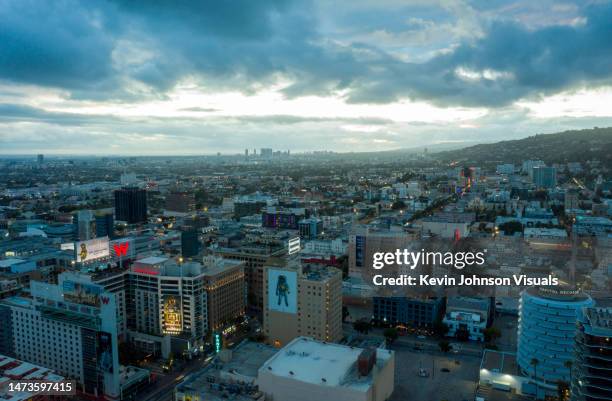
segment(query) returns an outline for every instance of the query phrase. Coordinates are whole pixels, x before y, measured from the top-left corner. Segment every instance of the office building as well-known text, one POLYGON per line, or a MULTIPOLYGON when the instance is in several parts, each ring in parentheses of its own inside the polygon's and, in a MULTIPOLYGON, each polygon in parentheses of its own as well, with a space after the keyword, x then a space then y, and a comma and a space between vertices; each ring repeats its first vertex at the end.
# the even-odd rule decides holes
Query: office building
POLYGON ((321 220, 317 218, 312 217, 310 218, 301 220, 298 224, 299 231, 302 238, 311 239, 316 239, 323 231, 323 224, 321 220))
MULTIPOLYGON (((366 282, 371 282, 371 277, 374 271, 372 266, 374 253, 381 252, 394 252, 398 249, 405 249, 409 248, 410 240, 408 235, 403 231, 379 231, 367 229, 359 229, 349 236, 348 250, 349 264, 349 276, 357 278, 364 278, 366 282)), ((398 267, 394 265, 390 265, 386 267, 387 271, 398 267)))
POLYGON ((612 401, 612 308, 589 307, 585 309, 578 323, 575 339, 576 343, 575 356, 571 369, 571 389, 572 401, 612 401))
POLYGON ((194 229, 189 229, 187 230, 181 231, 181 255, 185 258, 189 258, 195 256, 200 252, 201 246, 199 239, 198 231, 194 229))
POLYGON ((44 162, 44 155, 42 154, 38 154, 37 157, 37 161, 38 165, 42 165, 44 162))
POLYGON ((0 327, 0 353, 52 369, 62 375, 76 379, 80 390, 86 393, 105 397, 109 399, 119 399, 121 389, 117 342, 117 319, 114 295, 104 291, 103 287, 93 284, 73 281, 61 273, 58 277, 58 286, 36 281, 31 282, 31 298, 12 297, 0 301, 0 319, 3 323, 0 327))
POLYGON ((273 257, 281 257, 287 254, 288 249, 282 244, 272 244, 250 243, 241 245, 239 248, 219 247, 214 250, 214 254, 227 259, 240 261, 244 262, 244 267, 247 290, 247 308, 249 313, 261 317, 262 315, 264 303, 263 278, 264 277, 263 268, 266 262, 273 257))
POLYGON ((127 187, 114 191, 115 207, 115 216, 117 220, 125 222, 129 224, 145 223, 147 220, 147 195, 146 190, 133 187, 127 187))
POLYGON ((259 370, 257 384, 267 399, 289 401, 331 400, 338 401, 384 401, 390 397, 394 389, 395 355, 393 351, 377 348, 362 349, 349 346, 317 341, 307 337, 298 337, 265 362, 259 370))
POLYGON ((394 326, 404 326, 408 328, 433 328, 436 322, 440 321, 445 306, 445 302, 444 298, 417 298, 402 296, 376 296, 372 298, 373 304, 373 318, 376 323, 385 325, 386 324, 394 326))
POLYGON ((105 237, 114 238, 114 219, 112 211, 97 211, 95 214, 95 227, 96 237, 105 237))
POLYGON ((293 259, 287 263, 283 261, 271 261, 264 268, 264 332, 269 343, 279 346, 285 345, 298 336, 308 336, 321 341, 339 341, 342 337, 342 272, 335 267, 302 265, 293 259))
POLYGON ((168 357, 170 353, 198 353, 205 342, 208 329, 207 306, 207 298, 204 286, 203 267, 200 263, 187 263, 179 264, 165 257, 149 257, 135 261, 126 275, 126 317, 130 340, 137 347, 153 354, 168 357))
POLYGON ((263 158, 272 158, 273 154, 273 149, 271 148, 261 148, 260 151, 260 156, 263 158))
POLYGON ((220 331, 233 325, 239 317, 244 316, 246 304, 245 293, 244 263, 211 256, 204 258, 205 268, 203 278, 208 301, 208 326, 211 331, 220 331))
POLYGON ((243 263, 211 257, 204 258, 204 264, 193 262, 179 263, 167 258, 154 256, 135 261, 128 271, 119 273, 124 277, 123 285, 116 276, 108 275, 104 277, 96 278, 97 282, 108 287, 110 291, 118 293, 124 292, 126 300, 125 311, 126 329, 129 339, 136 347, 163 357, 168 357, 171 352, 192 355, 202 351, 207 339, 208 330, 222 330, 233 325, 239 317, 244 315, 245 297, 243 263))
POLYGON ((262 213, 262 226, 268 228, 286 229, 295 230, 299 230, 299 223, 306 215, 305 209, 301 208, 283 209, 277 209, 273 207, 270 207, 262 213))
POLYGON ((538 167, 533 167, 533 182, 537 188, 543 188, 547 189, 554 188, 557 182, 556 171, 556 167, 549 167, 542 166, 538 167))
POLYGON ((174 191, 167 195, 166 200, 165 207, 166 211, 179 213, 183 214, 192 213, 195 211, 195 207, 196 203, 194 194, 189 192, 174 191))
POLYGON ((73 216, 73 223, 75 235, 75 239, 78 241, 84 241, 92 239, 96 237, 96 220, 92 211, 90 210, 80 210, 75 212, 73 216))
POLYGON ((586 294, 574 289, 562 287, 533 287, 522 291, 519 306, 519 315, 517 357, 519 368, 524 375, 536 381, 537 385, 538 396, 543 398, 545 394, 556 395, 558 381, 570 382, 570 369, 565 365, 569 361, 573 361, 575 348, 575 335, 577 320, 582 318, 582 308, 594 306, 593 300, 586 294))
POLYGON ((507 175, 514 174, 515 168, 514 164, 499 164, 501 165, 497 165, 496 170, 497 174, 502 174, 507 175))

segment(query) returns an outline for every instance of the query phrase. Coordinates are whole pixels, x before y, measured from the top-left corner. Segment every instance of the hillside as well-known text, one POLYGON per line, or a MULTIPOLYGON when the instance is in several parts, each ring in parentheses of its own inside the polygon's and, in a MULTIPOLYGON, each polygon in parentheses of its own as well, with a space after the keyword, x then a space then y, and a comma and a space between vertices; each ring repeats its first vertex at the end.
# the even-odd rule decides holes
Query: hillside
POLYGON ((612 165, 612 127, 567 131, 551 134, 541 134, 517 140, 503 141, 495 143, 475 145, 458 150, 439 152, 433 156, 442 161, 455 161, 463 163, 470 163, 481 165, 499 163, 511 163, 520 164, 523 160, 534 159, 540 159, 548 163, 585 162, 589 160, 599 160, 610 169, 612 165))

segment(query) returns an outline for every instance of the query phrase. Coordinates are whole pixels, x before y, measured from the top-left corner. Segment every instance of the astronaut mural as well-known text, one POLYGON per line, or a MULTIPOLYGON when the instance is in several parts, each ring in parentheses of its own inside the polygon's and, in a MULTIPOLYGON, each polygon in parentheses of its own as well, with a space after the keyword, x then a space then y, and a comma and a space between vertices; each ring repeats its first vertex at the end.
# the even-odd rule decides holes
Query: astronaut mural
POLYGON ((268 309, 276 311, 295 314, 297 311, 297 272, 272 269, 268 269, 268 309))

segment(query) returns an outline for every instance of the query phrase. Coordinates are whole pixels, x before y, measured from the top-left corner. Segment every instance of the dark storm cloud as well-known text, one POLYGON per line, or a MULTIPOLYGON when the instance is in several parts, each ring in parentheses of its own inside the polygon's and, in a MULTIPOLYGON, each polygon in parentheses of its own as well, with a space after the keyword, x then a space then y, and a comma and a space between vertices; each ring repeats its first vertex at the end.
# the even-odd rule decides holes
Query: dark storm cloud
MULTIPOLYGON (((289 97, 317 94, 327 95, 344 88, 349 102, 384 103, 407 97, 427 100, 440 105, 484 106, 502 106, 522 98, 553 93, 579 86, 594 86, 610 83, 612 76, 612 7, 609 2, 582 10, 586 23, 576 26, 549 26, 532 30, 514 21, 493 21, 484 30, 484 35, 475 41, 466 39, 451 51, 422 63, 412 63, 400 59, 375 46, 353 43, 341 45, 320 35, 310 3, 286 0, 188 1, 33 2, 20 0, 0 2, 0 79, 68 89, 73 97, 98 99, 115 98, 136 99, 140 96, 161 96, 183 78, 194 78, 205 90, 236 89, 252 93, 272 82, 281 74, 295 82, 283 91, 289 97), (457 74, 459 68, 477 75, 487 71, 494 73, 469 80, 457 74), (130 83, 146 84, 135 89, 130 83)), ((400 18, 395 18, 393 31, 400 29, 400 18)))
POLYGON ((589 86, 608 84, 612 81, 612 33, 612 3, 586 8, 586 23, 582 26, 551 26, 536 30, 530 30, 515 22, 499 22, 491 24, 482 38, 472 43, 464 43, 448 54, 441 55, 421 64, 406 63, 393 59, 379 60, 386 68, 379 73, 357 81, 352 87, 349 99, 355 102, 388 102, 403 96, 430 100, 438 104, 450 104, 470 106, 501 106, 524 97, 541 94, 550 94, 582 85, 589 86), (488 70, 502 74, 495 79, 483 77, 476 79, 463 78, 455 72, 460 69, 481 73, 488 70))
POLYGON ((111 63, 111 55, 114 45, 114 38, 105 27, 107 14, 88 10, 77 3, 66 1, 51 2, 21 0, 0 2, 0 79, 49 86, 54 86, 72 89, 100 86, 115 75, 111 63))

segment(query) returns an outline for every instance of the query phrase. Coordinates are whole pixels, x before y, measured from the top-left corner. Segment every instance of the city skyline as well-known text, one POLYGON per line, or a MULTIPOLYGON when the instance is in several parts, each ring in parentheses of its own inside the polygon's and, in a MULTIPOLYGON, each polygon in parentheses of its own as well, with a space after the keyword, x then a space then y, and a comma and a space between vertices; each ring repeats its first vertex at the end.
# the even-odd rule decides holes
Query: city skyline
POLYGON ((607 1, 570 2, 484 1, 359 1, 346 8, 325 0, 303 2, 277 1, 228 3, 206 2, 109 2, 93 4, 75 1, 52 3, 6 1, 0 7, 0 154, 164 155, 229 154, 265 147, 300 152, 326 149, 339 152, 392 150, 425 146, 484 143, 573 129, 612 126, 612 87, 611 3, 607 1))

